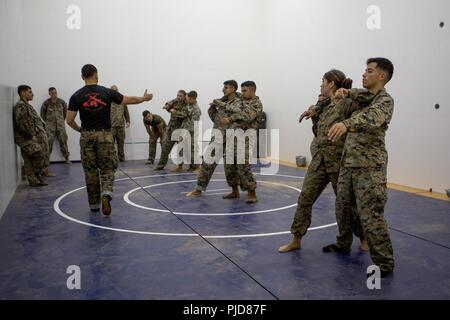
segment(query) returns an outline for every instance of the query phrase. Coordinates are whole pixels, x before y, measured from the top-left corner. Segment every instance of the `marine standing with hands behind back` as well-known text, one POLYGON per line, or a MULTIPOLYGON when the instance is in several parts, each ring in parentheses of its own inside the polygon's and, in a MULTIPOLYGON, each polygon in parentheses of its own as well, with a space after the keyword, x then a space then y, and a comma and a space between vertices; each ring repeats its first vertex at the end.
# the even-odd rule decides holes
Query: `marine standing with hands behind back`
MULTIPOLYGON (((128 129, 130 126, 130 117, 127 105, 123 105, 112 102, 111 105, 111 124, 114 140, 117 146, 117 155, 120 162, 125 162, 125 157, 124 146, 126 134, 125 129, 125 124, 128 129)), ((114 84, 111 89, 118 92, 118 87, 114 84)))
POLYGON ((71 164, 69 157, 70 155, 67 144, 68 138, 65 127, 65 120, 67 113, 67 106, 66 102, 58 97, 57 91, 55 87, 50 87, 48 91, 50 96, 46 101, 42 104, 40 112, 41 117, 45 123, 45 127, 47 134, 48 138, 49 152, 49 158, 52 152, 53 143, 56 136, 59 143, 61 152, 64 158, 66 164, 71 164))

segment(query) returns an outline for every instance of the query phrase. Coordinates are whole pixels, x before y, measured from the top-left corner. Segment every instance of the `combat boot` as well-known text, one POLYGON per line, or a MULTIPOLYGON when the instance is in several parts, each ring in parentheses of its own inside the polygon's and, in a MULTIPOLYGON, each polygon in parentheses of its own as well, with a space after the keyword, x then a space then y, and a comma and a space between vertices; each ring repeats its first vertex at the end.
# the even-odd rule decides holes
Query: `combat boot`
POLYGON ((256 191, 254 190, 250 190, 252 191, 248 191, 248 196, 246 202, 247 203, 255 203, 259 200, 257 200, 256 191))
POLYGON ((223 199, 232 199, 239 198, 240 196, 239 190, 238 186, 232 186, 232 192, 223 196, 223 199))
POLYGON ((108 216, 110 215, 112 210, 110 202, 111 201, 111 197, 107 195, 103 195, 101 199, 102 207, 102 211, 103 215, 108 216))

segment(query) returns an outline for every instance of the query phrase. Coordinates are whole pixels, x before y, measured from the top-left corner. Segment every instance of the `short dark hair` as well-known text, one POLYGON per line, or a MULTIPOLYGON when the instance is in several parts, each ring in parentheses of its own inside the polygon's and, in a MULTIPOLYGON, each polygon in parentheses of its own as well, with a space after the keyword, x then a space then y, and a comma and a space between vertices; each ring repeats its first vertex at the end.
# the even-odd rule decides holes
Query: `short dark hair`
POLYGON ((246 81, 242 83, 241 82, 241 87, 249 87, 254 89, 255 91, 257 87, 256 86, 256 85, 254 81, 246 81))
POLYGON ((145 111, 144 110, 142 114, 144 118, 145 117, 149 114, 150 114, 150 111, 146 110, 145 111))
POLYGON ((234 80, 228 80, 223 83, 225 85, 229 85, 234 87, 236 91, 238 88, 238 83, 234 80))
POLYGON ((96 72, 97 74, 97 69, 94 65, 90 64, 87 64, 83 66, 81 70, 82 76, 84 78, 88 78, 92 77, 96 72))
POLYGON ((371 63, 376 63, 378 68, 386 72, 387 74, 387 79, 386 83, 391 80, 392 77, 394 72, 394 68, 393 64, 389 59, 381 57, 377 57, 373 58, 369 58, 366 63, 367 65, 371 63))
POLYGON ((178 93, 182 93, 185 97, 186 95, 186 91, 184 90, 179 90, 178 93))
POLYGON ((50 91, 48 92, 53 91, 57 89, 54 87, 51 87, 47 90, 50 91))
POLYGON ((196 91, 193 90, 191 91, 186 95, 189 97, 193 98, 197 98, 197 96, 198 96, 196 91))
POLYGON ((17 91, 19 95, 23 92, 31 89, 31 87, 27 85, 19 85, 17 89, 17 91))

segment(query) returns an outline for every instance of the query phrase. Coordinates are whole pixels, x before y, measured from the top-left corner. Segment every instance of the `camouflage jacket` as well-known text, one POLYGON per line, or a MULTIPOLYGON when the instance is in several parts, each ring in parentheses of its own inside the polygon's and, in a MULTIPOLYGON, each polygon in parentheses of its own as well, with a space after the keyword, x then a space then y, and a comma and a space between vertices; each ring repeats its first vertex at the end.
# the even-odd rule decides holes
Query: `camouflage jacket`
POLYGON ((31 105, 27 103, 20 99, 13 108, 13 120, 14 136, 15 142, 19 147, 24 148, 33 143, 33 137, 38 136, 46 136, 45 125, 43 121, 39 116, 35 109, 31 105))
MULTIPOLYGON (((385 145, 385 135, 393 114, 394 104, 393 98, 383 89, 376 94, 371 104, 367 107, 361 109, 354 113, 351 118, 343 121, 344 125, 348 128, 348 131, 342 158, 342 165, 345 167, 383 167, 387 166, 388 157, 385 145)), ((356 100, 362 94, 368 91, 364 90, 351 89, 349 97, 356 100)))
MULTIPOLYGON (((361 108, 360 104, 356 101, 348 98, 329 103, 326 107, 320 106, 320 115, 315 121, 315 136, 310 146, 312 158, 310 165, 311 170, 316 170, 322 162, 327 172, 332 173, 339 172, 342 153, 346 137, 342 136, 339 140, 333 142, 328 139, 328 130, 335 124, 351 117, 352 113, 361 108)), ((365 105, 367 106, 370 102, 369 100, 365 105)))
POLYGON ((244 98, 240 107, 233 105, 227 106, 227 111, 231 112, 230 119, 234 123, 233 128, 240 128, 244 130, 250 129, 257 129, 258 127, 260 118, 263 110, 263 106, 258 96, 253 99, 245 100, 244 98))
POLYGON ((183 121, 180 128, 188 130, 191 132, 195 131, 194 130, 194 122, 200 120, 201 112, 201 111, 197 103, 193 105, 187 105, 187 109, 188 115, 183 121))
MULTIPOLYGON (((224 106, 219 106, 217 107, 213 105, 208 110, 209 116, 213 122, 213 127, 222 131, 233 128, 233 124, 232 122, 226 125, 221 125, 220 122, 221 119, 227 117, 231 117, 238 109, 241 113, 242 105, 242 99, 237 94, 234 99, 224 101, 224 106)), ((223 97, 221 100, 223 101, 223 97)))
POLYGON ((67 112, 67 105, 65 101, 59 98, 58 97, 55 103, 53 103, 50 97, 49 99, 45 100, 41 107, 40 114, 43 121, 45 122, 47 131, 56 131, 59 129, 65 129, 65 120, 67 112))
POLYGON ((127 105, 120 105, 113 102, 111 104, 111 127, 123 127, 125 126, 125 122, 129 123, 130 121, 130 117, 127 105))
POLYGON ((331 103, 331 98, 323 96, 324 95, 319 95, 318 100, 315 105, 314 109, 315 113, 311 118, 313 124, 312 129, 314 136, 317 136, 317 125, 320 118, 321 112, 322 114, 323 109, 331 103))
POLYGON ((168 126, 170 130, 174 130, 180 128, 183 122, 189 115, 189 114, 186 102, 182 101, 181 102, 175 99, 173 99, 168 103, 173 104, 171 115, 168 125, 168 126))

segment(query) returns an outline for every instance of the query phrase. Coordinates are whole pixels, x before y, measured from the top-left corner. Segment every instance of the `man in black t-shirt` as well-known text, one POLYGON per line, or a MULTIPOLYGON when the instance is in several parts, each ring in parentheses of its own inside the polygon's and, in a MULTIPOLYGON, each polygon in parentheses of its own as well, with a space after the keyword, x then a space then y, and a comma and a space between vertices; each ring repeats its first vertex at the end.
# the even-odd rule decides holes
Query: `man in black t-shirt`
POLYGON ((102 205, 102 213, 108 216, 111 212, 111 208, 110 201, 112 200, 113 192, 114 175, 117 168, 117 160, 115 154, 115 150, 114 141, 111 130, 111 103, 126 105, 138 104, 152 99, 153 95, 147 93, 147 89, 142 97, 138 97, 124 96, 118 92, 98 85, 98 75, 96 67, 89 63, 81 68, 82 78, 85 82, 85 86, 74 93, 70 99, 66 120, 67 124, 75 130, 81 132, 80 143, 82 164, 85 174, 85 178, 89 204, 91 211, 99 211, 101 201, 102 205), (74 121, 78 112, 80 113, 81 127, 74 121))
POLYGON ((162 145, 166 137, 166 128, 167 126, 163 118, 159 115, 153 114, 146 109, 143 113, 143 121, 147 132, 149 136, 149 152, 148 161, 144 164, 153 164, 155 159, 158 138, 160 139, 161 151, 162 149, 162 145))

